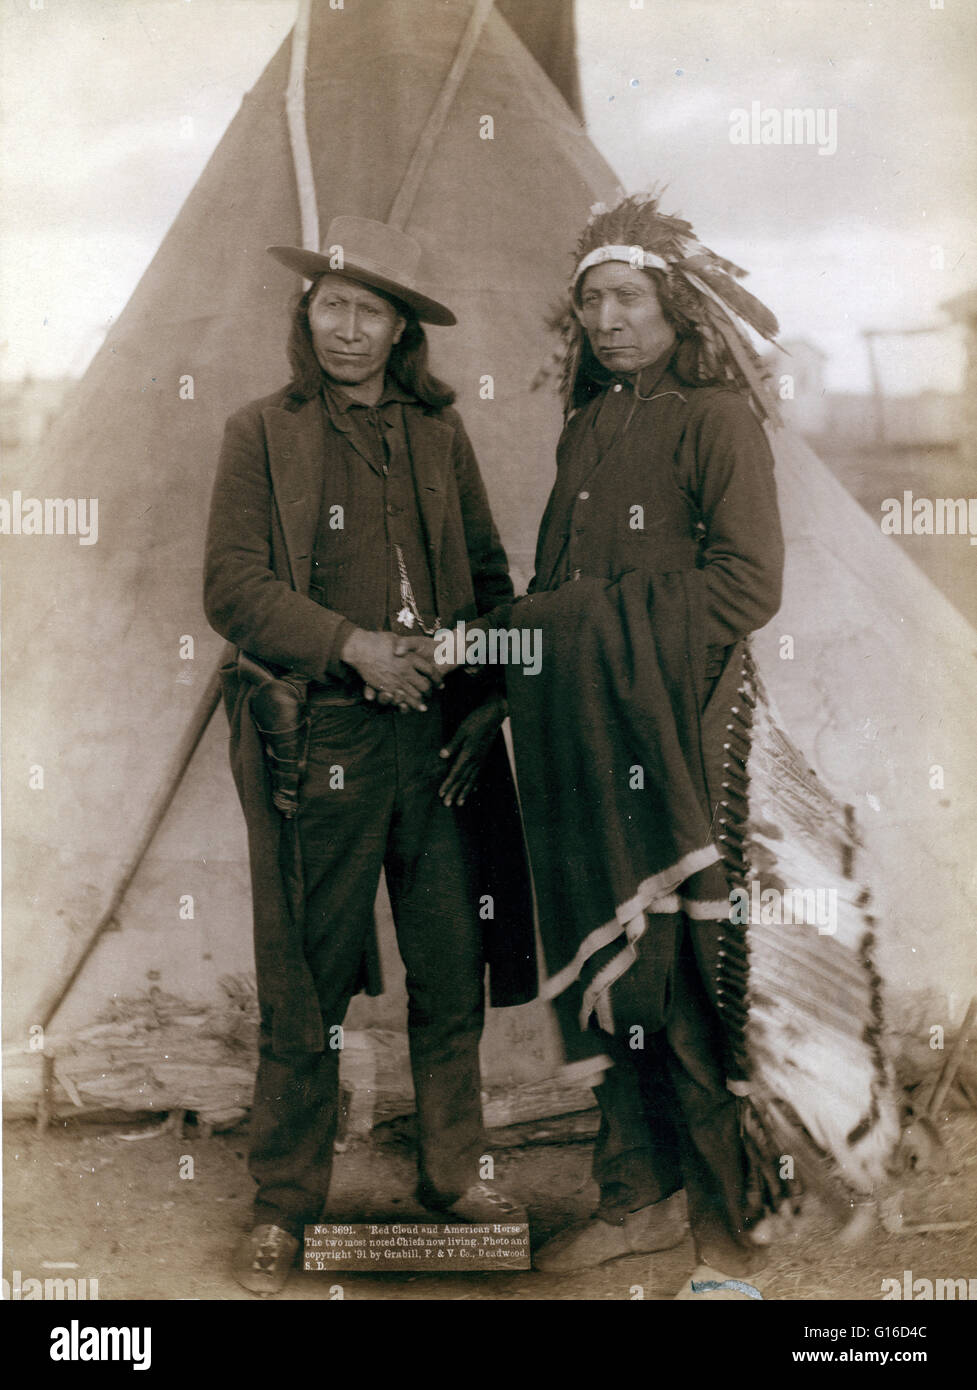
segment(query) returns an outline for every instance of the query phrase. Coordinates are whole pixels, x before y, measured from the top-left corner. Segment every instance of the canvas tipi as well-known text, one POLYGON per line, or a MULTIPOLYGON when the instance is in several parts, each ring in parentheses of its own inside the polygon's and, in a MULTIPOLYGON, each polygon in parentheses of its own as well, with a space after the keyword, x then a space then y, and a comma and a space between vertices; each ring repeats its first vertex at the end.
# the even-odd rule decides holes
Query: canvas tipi
MULTIPOLYGON (((284 340, 293 279, 264 253, 270 243, 298 243, 339 212, 400 221, 423 246, 428 289, 457 312, 460 328, 431 331, 434 365, 454 384, 516 575, 528 579, 536 527, 552 480, 559 401, 530 385, 549 348, 543 321, 564 288, 570 245, 591 203, 614 196, 615 177, 587 139, 577 115, 570 5, 495 4, 480 0, 362 0, 350 7, 315 4, 249 94, 29 473, 4 481, 33 498, 98 497, 98 543, 82 547, 71 536, 3 538, 4 1024, 9 1047, 23 1064, 8 1069, 8 1094, 33 1100, 42 1088, 41 1049, 29 1051, 100 922, 110 921, 52 1022, 65 1035, 152 991, 174 1002, 173 1021, 220 995, 220 980, 251 969, 251 926, 244 826, 226 764, 224 715, 208 718, 221 640, 206 627, 200 600, 203 535, 221 428, 232 409, 285 383, 284 340)), ((858 809, 877 893, 883 963, 897 1007, 951 1024, 977 957, 972 878, 961 848, 977 807, 968 758, 976 635, 795 437, 775 437, 788 555, 786 603, 758 644, 761 669, 793 732, 827 782, 858 809), (933 766, 944 768, 944 790, 934 790, 933 766)), ((538 1003, 493 1017, 485 1046, 488 1081, 527 1081, 554 1065, 547 1014, 538 1003)), ((401 1027, 396 956, 386 932, 391 994, 352 1006, 358 1026, 401 1027)), ((72 1101, 54 1070, 58 1104, 72 1101)))

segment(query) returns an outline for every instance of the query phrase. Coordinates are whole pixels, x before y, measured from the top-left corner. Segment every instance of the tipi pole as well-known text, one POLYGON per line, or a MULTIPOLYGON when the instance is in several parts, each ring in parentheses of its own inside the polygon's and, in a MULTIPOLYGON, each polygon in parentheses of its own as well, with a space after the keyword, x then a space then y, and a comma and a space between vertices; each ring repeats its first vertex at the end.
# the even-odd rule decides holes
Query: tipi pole
POLYGON ((957 1037, 940 1073, 932 1096, 927 1109, 927 1115, 930 1120, 936 1120, 953 1082, 967 1046, 977 1013, 977 995, 971 998, 957 1037))
POLYGON ((42 1028, 46 1032, 103 934, 115 925, 115 918, 143 860, 162 823, 220 699, 218 669, 216 667, 200 700, 145 824, 138 844, 108 904, 88 941, 43 1017, 42 1028))
POLYGON ((311 0, 300 0, 298 12, 292 35, 289 79, 286 90, 285 109, 298 196, 302 244, 305 249, 319 251, 319 221, 317 200, 306 119, 305 81, 309 42, 311 0))
POLYGON ((462 81, 485 24, 494 6, 494 0, 475 0, 475 5, 452 64, 430 112, 406 172, 390 209, 387 220, 392 225, 401 229, 405 226, 434 149, 436 141, 445 123, 451 104, 462 81))

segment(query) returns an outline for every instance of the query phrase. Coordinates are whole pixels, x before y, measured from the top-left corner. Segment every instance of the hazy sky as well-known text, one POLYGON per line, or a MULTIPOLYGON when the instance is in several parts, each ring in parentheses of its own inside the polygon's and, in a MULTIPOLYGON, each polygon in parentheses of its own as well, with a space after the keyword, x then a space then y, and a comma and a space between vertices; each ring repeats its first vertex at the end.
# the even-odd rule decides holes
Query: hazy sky
MULTIPOLYGON (((939 302, 977 282, 975 175, 977 2, 965 0, 843 0, 577 0, 581 68, 590 134, 629 190, 667 183, 666 209, 687 215, 704 241, 751 269, 750 286, 778 312, 785 337, 809 337, 830 354, 829 384, 844 390, 868 386, 860 329, 940 323, 939 302), (730 142, 730 112, 760 108, 810 107, 836 122, 837 149, 822 156, 816 146, 740 145, 730 142)), ((0 190, 0 371, 6 377, 81 372, 123 306, 240 102, 292 24, 295 0, 0 0, 0 92, 2 99, 0 190)), ((885 349, 885 384, 896 390, 959 386, 960 335, 893 340, 885 349)))

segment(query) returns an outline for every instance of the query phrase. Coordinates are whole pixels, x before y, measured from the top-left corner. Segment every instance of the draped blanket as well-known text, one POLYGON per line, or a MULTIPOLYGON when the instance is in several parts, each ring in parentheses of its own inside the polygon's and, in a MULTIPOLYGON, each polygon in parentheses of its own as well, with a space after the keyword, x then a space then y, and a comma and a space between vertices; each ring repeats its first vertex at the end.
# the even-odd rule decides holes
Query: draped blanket
POLYGON ((706 687, 703 643, 703 575, 695 569, 653 574, 632 570, 613 582, 584 577, 519 601, 513 608, 512 625, 541 631, 542 662, 537 676, 510 667, 507 686, 520 795, 536 890, 550 999, 570 990, 579 1004, 576 1026, 586 1029, 592 1014, 607 1032, 613 1029, 608 990, 634 960, 633 944, 647 928, 646 913, 686 912, 701 921, 725 918, 729 912, 728 886, 714 838, 703 751, 701 711, 706 687))

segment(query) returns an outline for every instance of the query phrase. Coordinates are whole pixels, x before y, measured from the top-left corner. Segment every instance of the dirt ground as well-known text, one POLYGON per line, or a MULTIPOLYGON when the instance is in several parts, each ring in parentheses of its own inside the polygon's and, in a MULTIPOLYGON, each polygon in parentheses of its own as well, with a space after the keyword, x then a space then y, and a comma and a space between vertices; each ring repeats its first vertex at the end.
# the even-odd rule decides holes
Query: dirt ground
MULTIPOLYGON (((246 1130, 206 1137, 188 1122, 181 1133, 156 1121, 109 1123, 56 1122, 43 1136, 27 1121, 5 1124, 3 1277, 97 1279, 99 1300, 249 1300, 228 1272, 230 1250, 249 1222, 252 1183, 245 1168, 246 1130)), ((843 1244, 835 1221, 810 1200, 791 1236, 772 1247, 769 1268, 755 1280, 767 1300, 879 1300, 884 1279, 923 1279, 977 1278, 977 1222, 953 1232, 889 1235, 877 1221, 855 1245, 843 1244)), ((691 1239, 664 1254, 628 1256, 586 1273, 561 1277, 532 1271, 454 1275, 344 1275, 295 1272, 281 1300, 329 1299, 338 1279, 345 1299, 356 1300, 669 1300, 688 1278, 694 1264, 691 1239)), ((528 1207, 534 1249, 570 1219, 589 1213, 596 1194, 589 1177, 591 1141, 552 1145, 524 1145, 495 1151, 496 1181, 528 1207)), ((404 1125, 391 1125, 338 1153, 329 1215, 331 1220, 432 1220, 413 1200, 414 1162, 404 1125)), ((977 1215, 977 1114, 953 1114, 942 1127, 945 1152, 936 1170, 907 1178, 906 1208, 929 1221, 967 1220, 977 1215)))

